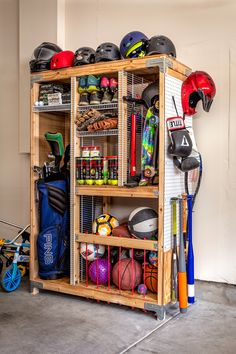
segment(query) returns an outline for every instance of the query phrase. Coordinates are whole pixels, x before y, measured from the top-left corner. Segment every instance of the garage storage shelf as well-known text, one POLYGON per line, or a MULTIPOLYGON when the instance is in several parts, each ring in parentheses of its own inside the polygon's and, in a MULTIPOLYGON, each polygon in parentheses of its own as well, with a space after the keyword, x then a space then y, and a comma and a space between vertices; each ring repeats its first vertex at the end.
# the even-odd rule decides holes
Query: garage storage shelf
POLYGON ((182 111, 181 104, 181 83, 191 73, 191 69, 177 61, 163 55, 101 63, 31 74, 31 254, 30 271, 31 289, 35 295, 40 288, 113 303, 121 304, 155 312, 159 319, 163 319, 167 308, 171 300, 171 257, 172 251, 170 198, 179 195, 184 192, 183 173, 177 171, 167 153, 168 139, 166 128, 166 118, 176 115, 172 99, 173 95, 180 115, 182 111), (64 145, 70 144, 70 277, 56 280, 41 280, 38 275, 37 245, 38 227, 38 221, 37 198, 35 184, 37 177, 33 171, 33 165, 42 166, 47 157, 49 148, 43 134, 47 131, 58 131, 62 133, 64 140, 64 145), (129 156, 128 119, 130 112, 129 104, 121 98, 129 94, 130 76, 138 80, 137 87, 157 80, 159 87, 159 136, 158 165, 159 169, 158 184, 144 187, 127 188, 124 185, 127 180, 128 168, 127 156, 129 156), (87 243, 100 244, 110 247, 118 247, 151 251, 158 251, 158 288, 157 293, 148 292, 146 296, 140 295, 136 292, 120 290, 114 286, 99 286, 84 281, 83 276, 84 266, 79 250, 80 242, 87 243), (118 205, 121 209, 128 202, 132 204, 132 209, 137 208, 136 201, 144 206, 150 206, 155 208, 158 214, 158 240, 142 240, 120 237, 105 237, 92 234, 89 226, 86 232, 86 222, 83 218, 85 205, 89 209, 93 204, 103 212, 108 212, 118 205), (118 104, 93 106, 96 109, 108 109, 117 110, 118 122, 118 128, 110 131, 84 132, 77 132, 75 122, 78 112, 82 112, 89 107, 79 107, 78 81, 79 77, 87 75, 104 75, 118 78, 118 104), (80 147, 95 141, 103 145, 103 152, 105 156, 114 154, 112 149, 116 148, 118 157, 118 186, 76 185, 76 168, 75 159, 80 156, 80 147), (39 95, 39 88, 41 83, 63 83, 70 84, 71 90, 71 104, 54 106, 34 107, 39 95))

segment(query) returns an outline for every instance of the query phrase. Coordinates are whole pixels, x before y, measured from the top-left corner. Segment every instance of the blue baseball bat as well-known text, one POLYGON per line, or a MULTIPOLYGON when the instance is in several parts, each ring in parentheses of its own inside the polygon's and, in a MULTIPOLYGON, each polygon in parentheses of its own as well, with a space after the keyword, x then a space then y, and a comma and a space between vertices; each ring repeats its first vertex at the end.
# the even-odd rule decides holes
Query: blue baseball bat
POLYGON ((193 199, 193 195, 188 195, 188 245, 187 266, 187 274, 188 294, 188 303, 194 303, 195 299, 195 295, 194 274, 194 255, 192 237, 192 215, 193 199))

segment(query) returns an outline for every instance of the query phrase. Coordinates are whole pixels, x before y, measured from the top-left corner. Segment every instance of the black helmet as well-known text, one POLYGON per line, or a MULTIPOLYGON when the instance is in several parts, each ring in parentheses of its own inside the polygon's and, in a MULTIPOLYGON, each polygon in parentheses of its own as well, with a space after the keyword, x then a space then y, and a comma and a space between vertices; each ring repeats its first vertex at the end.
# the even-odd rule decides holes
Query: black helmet
POLYGON ((176 50, 174 45, 172 41, 168 38, 162 35, 158 35, 160 36, 152 36, 148 42, 146 49, 146 55, 161 54, 166 54, 175 58, 176 58, 176 50))
POLYGON ((75 53, 74 60, 74 66, 82 65, 87 64, 94 63, 95 59, 95 50, 89 47, 82 47, 78 49, 77 49, 75 53))
POLYGON ((104 42, 106 43, 103 43, 97 47, 95 55, 95 62, 119 60, 121 57, 119 49, 115 44, 108 42, 104 42))
POLYGON ((155 104, 155 101, 159 99, 159 87, 158 82, 154 82, 150 84, 143 90, 142 94, 142 98, 145 103, 146 107, 149 108, 155 104))
POLYGON ((47 42, 43 42, 42 44, 35 48, 33 54, 29 63, 31 72, 38 72, 48 70, 50 69, 50 65, 51 59, 54 55, 55 54, 62 51, 60 47, 53 43, 47 42))

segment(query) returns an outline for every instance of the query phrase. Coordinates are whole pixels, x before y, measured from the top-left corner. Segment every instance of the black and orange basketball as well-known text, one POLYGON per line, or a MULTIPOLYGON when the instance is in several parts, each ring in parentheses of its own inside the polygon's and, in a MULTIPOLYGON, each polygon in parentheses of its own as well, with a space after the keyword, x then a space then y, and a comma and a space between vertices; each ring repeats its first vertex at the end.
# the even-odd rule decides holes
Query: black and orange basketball
POLYGON ((145 284, 150 291, 154 293, 157 293, 157 289, 158 269, 157 267, 150 264, 147 264, 145 270, 145 284))
POLYGON ((123 290, 132 290, 132 288, 135 288, 141 283, 142 279, 142 267, 140 263, 135 260, 133 260, 133 266, 132 263, 132 259, 130 258, 124 258, 119 261, 115 264, 113 269, 112 272, 112 279, 114 284, 119 288, 123 290))

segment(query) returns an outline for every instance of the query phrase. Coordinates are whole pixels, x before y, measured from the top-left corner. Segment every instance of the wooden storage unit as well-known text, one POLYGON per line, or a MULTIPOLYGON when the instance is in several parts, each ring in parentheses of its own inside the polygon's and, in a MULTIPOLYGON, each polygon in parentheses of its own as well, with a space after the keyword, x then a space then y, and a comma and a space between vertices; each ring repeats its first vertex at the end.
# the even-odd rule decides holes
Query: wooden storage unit
POLYGON ((136 59, 132 59, 101 63, 38 73, 31 75, 31 165, 31 255, 30 278, 33 293, 37 293, 38 289, 44 289, 66 293, 129 306, 154 311, 160 319, 164 318, 166 309, 171 299, 171 250, 172 246, 171 237, 170 197, 177 196, 183 192, 183 174, 174 169, 172 161, 167 154, 168 139, 165 121, 166 117, 175 115, 175 111, 170 102, 170 98, 174 95, 179 112, 181 113, 181 102, 180 97, 181 83, 191 71, 188 67, 164 55, 160 55, 136 59), (70 277, 57 280, 43 280, 39 278, 36 243, 38 232, 38 222, 35 183, 36 177, 33 171, 33 166, 42 165, 45 160, 48 149, 43 137, 45 131, 60 131, 63 135, 65 145, 70 143, 70 172, 71 176, 70 211, 71 224, 70 235, 71 264, 70 277), (129 108, 122 98, 129 90, 129 77, 136 78, 142 78, 142 84, 158 80, 160 96, 159 123, 159 178, 158 185, 153 186, 129 188, 123 186, 127 177, 127 160, 129 145, 127 141, 129 108), (146 296, 140 295, 135 292, 119 290, 113 286, 99 286, 83 280, 81 274, 83 265, 80 258, 79 246, 81 242, 128 248, 132 248, 158 251, 158 290, 157 294, 149 292, 146 296), (119 83, 119 94, 117 110, 118 116, 118 130, 110 134, 77 134, 75 121, 78 108, 79 96, 77 92, 79 77, 92 74, 112 76, 116 75, 119 83), (154 206, 158 213, 158 241, 145 240, 117 237, 106 237, 94 235, 83 225, 81 208, 91 201, 98 204, 103 212, 107 212, 113 207, 118 209, 128 202, 135 208, 137 203, 147 206, 154 206), (76 185, 75 174, 75 158, 80 154, 80 147, 87 139, 93 141, 101 138, 105 155, 115 147, 112 141, 116 141, 116 147, 119 158, 119 186, 100 186, 76 185), (38 100, 39 84, 48 82, 71 83, 71 106, 65 105, 53 107, 34 108, 34 103, 38 100))

